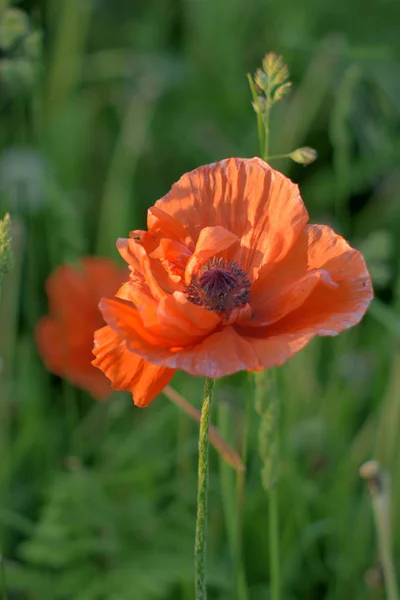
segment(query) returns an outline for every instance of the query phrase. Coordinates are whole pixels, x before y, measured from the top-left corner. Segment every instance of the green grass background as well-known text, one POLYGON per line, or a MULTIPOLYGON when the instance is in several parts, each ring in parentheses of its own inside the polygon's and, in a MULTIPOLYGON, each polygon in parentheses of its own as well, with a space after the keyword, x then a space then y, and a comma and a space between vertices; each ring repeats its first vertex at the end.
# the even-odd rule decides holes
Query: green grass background
MULTIPOLYGON (((381 586, 365 582, 365 573, 378 562, 369 497, 357 471, 365 459, 377 457, 391 475, 395 562, 400 572, 400 475, 399 471, 400 381, 400 138, 399 3, 389 0, 323 2, 319 0, 36 0, 13 3, 30 17, 9 48, 0 28, 0 215, 9 210, 14 221, 15 266, 3 282, 0 321, 0 536, 3 565, 2 589, 8 588, 8 600, 193 600, 193 553, 196 493, 197 427, 162 395, 146 410, 135 409, 129 397, 118 393, 105 404, 96 404, 88 395, 46 372, 32 338, 36 321, 48 309, 43 285, 52 268, 86 254, 98 254, 118 259, 114 240, 145 224, 146 211, 184 171, 230 156, 255 156, 258 151, 256 123, 245 73, 255 71, 267 50, 282 53, 292 75, 293 91, 273 112, 271 152, 286 152, 304 144, 318 149, 319 161, 306 168, 281 160, 273 164, 299 183, 313 222, 328 223, 364 252, 373 277, 376 299, 361 325, 337 338, 316 340, 279 371, 281 459, 279 493, 283 600, 366 600, 383 597, 381 586), (38 31, 43 35, 43 55, 37 55, 38 31)), ((257 436, 259 419, 253 408, 253 388, 246 373, 218 382, 214 420, 239 452, 248 418, 249 442, 243 532, 243 564, 248 586, 235 590, 235 473, 212 451, 208 550, 209 600, 263 600, 269 598, 267 497, 261 486, 257 436)), ((203 381, 179 373, 172 384, 194 404, 200 404, 203 381)))

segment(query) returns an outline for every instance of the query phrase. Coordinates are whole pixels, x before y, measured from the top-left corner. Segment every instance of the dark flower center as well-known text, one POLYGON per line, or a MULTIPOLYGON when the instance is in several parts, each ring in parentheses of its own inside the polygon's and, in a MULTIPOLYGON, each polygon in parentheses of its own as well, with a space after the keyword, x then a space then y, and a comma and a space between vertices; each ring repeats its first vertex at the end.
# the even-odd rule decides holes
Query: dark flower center
POLYGON ((245 272, 241 270, 236 262, 231 263, 221 258, 213 258, 209 262, 204 264, 197 272, 193 274, 190 284, 185 289, 188 300, 197 305, 202 306, 207 310, 213 310, 219 312, 226 312, 245 306, 250 300, 250 283, 246 276, 245 272))

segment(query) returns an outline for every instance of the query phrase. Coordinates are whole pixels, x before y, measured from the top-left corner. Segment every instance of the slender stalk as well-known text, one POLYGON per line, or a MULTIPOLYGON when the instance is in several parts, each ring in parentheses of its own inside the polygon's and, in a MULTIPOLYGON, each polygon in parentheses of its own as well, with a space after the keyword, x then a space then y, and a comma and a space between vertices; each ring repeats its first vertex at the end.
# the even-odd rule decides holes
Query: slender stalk
MULTIPOLYGON (((209 442, 213 445, 225 462, 239 472, 244 472, 245 467, 240 457, 237 453, 221 436, 217 428, 210 424, 209 431, 209 442)), ((193 419, 200 423, 201 417, 201 413, 194 407, 180 394, 173 388, 168 385, 163 389, 163 394, 193 419)))
POLYGON ((397 585, 396 574, 391 549, 391 534, 388 516, 388 508, 385 504, 385 500, 377 496, 373 498, 373 504, 376 524, 378 532, 379 550, 384 576, 384 580, 387 598, 387 600, 399 600, 397 585))
POLYGON ((360 474, 367 482, 370 492, 378 539, 378 545, 380 560, 383 572, 386 595, 387 600, 399 600, 396 574, 392 554, 392 529, 390 509, 390 502, 391 498, 389 477, 381 468, 380 464, 376 461, 369 461, 361 466, 360 470, 360 474))
POLYGON ((262 157, 266 162, 269 158, 269 149, 270 127, 270 109, 272 104, 271 95, 271 91, 270 87, 271 83, 271 78, 272 77, 268 76, 267 81, 266 100, 264 116, 264 154, 263 152, 262 157))
POLYGON ((248 73, 247 76, 253 100, 253 107, 259 106, 259 110, 256 111, 257 115, 257 125, 258 135, 260 147, 260 156, 263 157, 265 156, 265 148, 264 144, 265 140, 265 131, 260 103, 254 83, 252 77, 250 73, 248 73))
POLYGON ((195 546, 195 594, 196 600, 207 600, 206 579, 206 538, 208 503, 208 473, 209 469, 208 454, 209 441, 208 434, 209 430, 214 382, 213 378, 206 378, 204 390, 204 396, 201 414, 199 437, 198 489, 198 495, 195 546))
POLYGON ((275 155, 267 156, 268 160, 279 159, 285 158, 289 158, 291 157, 291 153, 287 153, 283 154, 279 154, 275 155))
POLYGON ((262 156, 263 160, 267 161, 270 157, 269 156, 269 148, 270 126, 270 107, 268 102, 267 100, 264 119, 264 127, 265 131, 264 138, 264 152, 262 156))

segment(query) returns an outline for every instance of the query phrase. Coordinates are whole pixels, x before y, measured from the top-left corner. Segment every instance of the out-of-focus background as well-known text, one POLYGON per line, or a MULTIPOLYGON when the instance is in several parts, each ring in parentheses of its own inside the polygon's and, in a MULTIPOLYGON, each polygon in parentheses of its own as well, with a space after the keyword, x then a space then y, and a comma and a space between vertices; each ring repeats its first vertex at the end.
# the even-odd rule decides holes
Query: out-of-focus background
MULTIPOLYGON (((252 157, 258 153, 257 130, 245 73, 255 71, 267 51, 282 53, 291 73, 293 91, 273 112, 271 151, 273 155, 306 145, 318 150, 318 161, 306 168, 284 159, 273 163, 299 184, 313 222, 329 223, 365 254, 373 279, 376 299, 362 325, 336 338, 317 340, 278 371, 281 397, 281 463, 279 490, 283 600, 366 600, 383 597, 370 501, 357 469, 368 458, 377 457, 391 476, 395 563, 400 571, 400 487, 399 458, 400 394, 400 137, 399 4, 393 0, 350 1, 234 0, 36 0, 16 2, 0 1, 0 215, 9 210, 14 222, 15 267, 3 282, 0 321, 0 537, 4 568, 0 587, 8 600, 193 600, 193 553, 196 494, 197 425, 161 394, 146 410, 135 409, 128 395, 116 394, 103 404, 46 371, 32 336, 37 319, 48 310, 44 282, 56 266, 92 253, 119 260, 114 241, 145 225, 146 210, 187 170, 230 156, 252 157)), ((267 497, 261 486, 257 436, 259 419, 251 403, 252 387, 246 373, 218 383, 213 421, 240 453, 247 405, 250 421, 243 531, 243 559, 246 582, 239 600, 269 599, 267 497)), ((212 462, 208 552, 210 600, 234 600, 236 473, 211 449, 212 462)), ((178 373, 172 384, 194 405, 200 404, 202 381, 178 373)))

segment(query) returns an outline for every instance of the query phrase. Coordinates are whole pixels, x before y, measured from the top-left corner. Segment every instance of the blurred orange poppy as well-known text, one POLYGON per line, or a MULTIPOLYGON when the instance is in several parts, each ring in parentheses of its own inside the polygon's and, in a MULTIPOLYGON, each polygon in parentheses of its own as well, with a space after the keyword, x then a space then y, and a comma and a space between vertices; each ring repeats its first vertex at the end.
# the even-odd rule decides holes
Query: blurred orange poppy
POLYGON ((94 331, 105 323, 98 307, 99 299, 104 296, 113 296, 127 276, 126 269, 121 269, 108 259, 93 257, 82 258, 80 266, 63 265, 57 268, 47 281, 46 285, 50 314, 41 318, 36 327, 35 334, 39 352, 48 370, 67 379, 76 385, 88 391, 97 399, 102 399, 111 393, 110 383, 106 376, 91 364, 94 331))
POLYGON ((358 323, 366 311, 373 295, 370 277, 362 255, 329 227, 321 225, 307 225, 309 217, 296 184, 258 158, 248 159, 233 158, 201 167, 185 175, 148 212, 148 231, 131 231, 129 239, 118 239, 117 248, 131 269, 130 279, 120 289, 115 298, 101 300, 100 307, 107 325, 96 332, 93 364, 103 370, 117 389, 131 390, 136 405, 145 407, 167 383, 178 368, 191 374, 217 378, 243 370, 258 370, 280 365, 301 349, 316 335, 332 336, 358 323))

